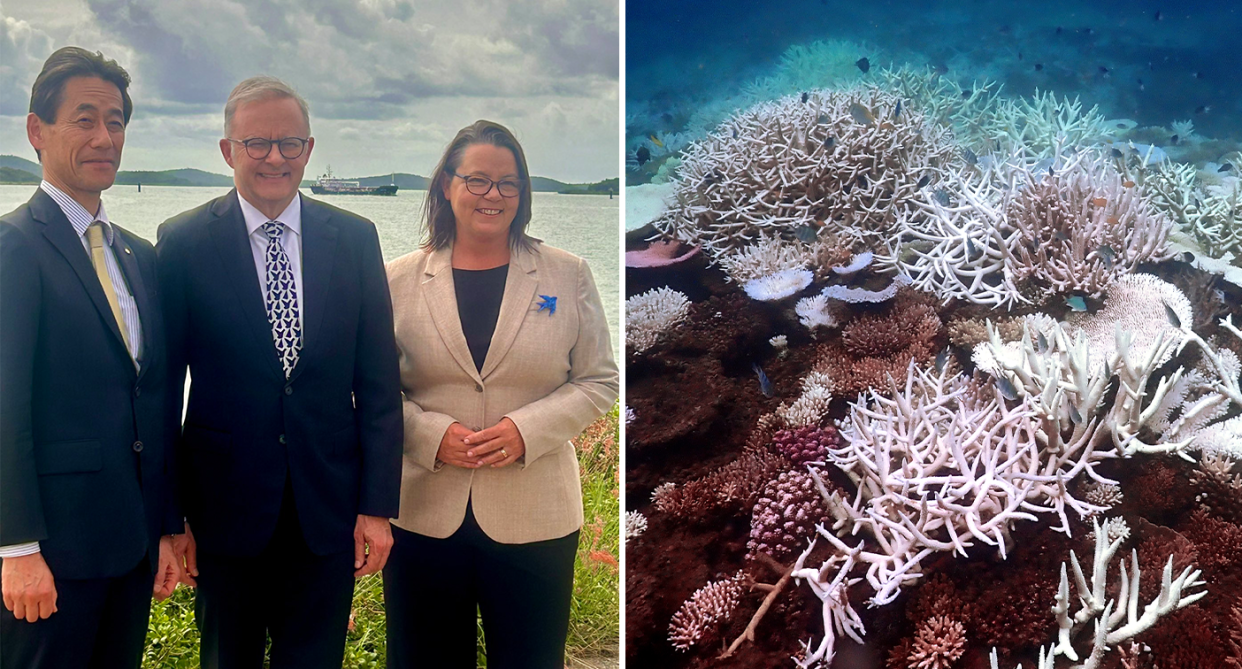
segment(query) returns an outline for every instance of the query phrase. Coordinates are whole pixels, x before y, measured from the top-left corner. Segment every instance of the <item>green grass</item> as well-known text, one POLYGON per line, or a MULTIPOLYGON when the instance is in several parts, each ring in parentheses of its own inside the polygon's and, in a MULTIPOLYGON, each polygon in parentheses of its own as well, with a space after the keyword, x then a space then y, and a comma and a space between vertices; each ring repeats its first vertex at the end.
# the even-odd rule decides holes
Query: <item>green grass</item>
MULTIPOLYGON (((567 654, 571 661, 614 649, 618 646, 619 620, 618 566, 620 523, 619 516, 618 407, 614 406, 608 414, 591 425, 575 442, 581 467, 585 520, 575 567, 575 589, 572 602, 567 654)), ((194 669, 198 668, 198 634, 194 624, 193 593, 182 586, 167 602, 153 602, 143 669, 194 669)), ((385 665, 385 620, 380 575, 362 579, 355 588, 353 629, 348 633, 344 669, 378 669, 385 665)), ((487 664, 479 628, 479 667, 487 664)))

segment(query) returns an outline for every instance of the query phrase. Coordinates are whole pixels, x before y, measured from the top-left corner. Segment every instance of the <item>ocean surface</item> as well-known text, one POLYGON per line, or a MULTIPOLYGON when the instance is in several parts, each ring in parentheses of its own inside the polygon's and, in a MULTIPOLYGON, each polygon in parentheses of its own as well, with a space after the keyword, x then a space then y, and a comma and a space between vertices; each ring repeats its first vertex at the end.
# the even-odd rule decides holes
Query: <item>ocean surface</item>
MULTIPOLYGON (((581 196, 535 193, 530 233, 550 244, 581 256, 589 262, 608 315, 614 349, 618 349, 619 299, 620 287, 618 242, 619 200, 596 196, 581 196)), ((155 243, 158 226, 166 219, 227 192, 225 188, 145 186, 140 194, 135 186, 117 186, 104 193, 103 199, 110 219, 155 243)), ((342 196, 312 196, 327 203, 352 211, 373 221, 377 226, 385 260, 395 259, 416 249, 422 237, 420 216, 425 191, 400 191, 396 197, 342 196)), ((0 185, 0 212, 8 212, 27 201, 35 186, 0 185)))

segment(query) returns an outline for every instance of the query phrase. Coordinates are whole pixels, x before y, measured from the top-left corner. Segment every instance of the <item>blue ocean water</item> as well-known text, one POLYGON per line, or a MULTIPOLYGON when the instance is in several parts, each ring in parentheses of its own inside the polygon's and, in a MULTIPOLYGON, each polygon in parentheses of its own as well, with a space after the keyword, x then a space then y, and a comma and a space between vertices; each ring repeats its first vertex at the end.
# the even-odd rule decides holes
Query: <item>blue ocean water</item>
POLYGON ((780 3, 689 1, 675 3, 634 0, 626 3, 627 139, 631 152, 640 138, 685 130, 696 107, 742 91, 757 79, 774 73, 788 48, 832 39, 857 44, 857 58, 869 57, 870 71, 860 77, 876 79, 880 68, 892 65, 930 66, 964 86, 984 77, 1004 85, 1006 96, 1029 96, 1037 90, 1080 98, 1086 108, 1097 105, 1105 117, 1132 119, 1141 126, 1169 126, 1174 120, 1191 120, 1198 135, 1237 144, 1242 138, 1242 87, 1238 37, 1242 34, 1242 3, 1221 0, 1197 2, 1055 0, 1023 3, 980 0, 872 0, 851 3, 832 0, 792 0, 780 3))

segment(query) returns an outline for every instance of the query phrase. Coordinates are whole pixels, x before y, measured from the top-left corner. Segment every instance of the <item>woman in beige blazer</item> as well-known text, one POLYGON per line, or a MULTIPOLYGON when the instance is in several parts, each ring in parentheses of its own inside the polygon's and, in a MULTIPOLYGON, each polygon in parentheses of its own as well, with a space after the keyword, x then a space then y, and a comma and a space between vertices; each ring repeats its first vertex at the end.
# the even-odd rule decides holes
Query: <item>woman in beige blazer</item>
POLYGON ((605 314, 589 268, 581 258, 541 243, 524 232, 531 218, 531 184, 524 153, 510 131, 497 124, 481 120, 459 132, 431 176, 425 212, 430 237, 422 249, 388 263, 404 398, 405 446, 400 516, 394 523, 394 547, 384 571, 389 667, 475 668, 476 606, 482 617, 489 668, 562 669, 578 535, 583 519, 578 463, 571 439, 611 407, 618 394, 618 379, 605 314))

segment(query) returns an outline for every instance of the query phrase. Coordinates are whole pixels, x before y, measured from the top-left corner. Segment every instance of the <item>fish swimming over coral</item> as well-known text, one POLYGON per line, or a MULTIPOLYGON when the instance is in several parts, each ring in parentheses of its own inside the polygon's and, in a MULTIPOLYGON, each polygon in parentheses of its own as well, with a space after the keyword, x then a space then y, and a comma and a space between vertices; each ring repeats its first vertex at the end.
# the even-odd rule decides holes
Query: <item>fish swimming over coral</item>
POLYGON ((849 112, 854 121, 863 125, 873 125, 876 121, 874 114, 868 109, 860 104, 856 103, 852 103, 849 108, 849 112))
POLYGON ((761 393, 766 397, 774 397, 774 388, 772 383, 769 378, 758 364, 759 363, 752 363, 752 368, 757 375, 761 393))
POLYGON ((870 63, 868 57, 863 57, 856 61, 855 64, 863 73, 867 73, 870 68, 870 63))

